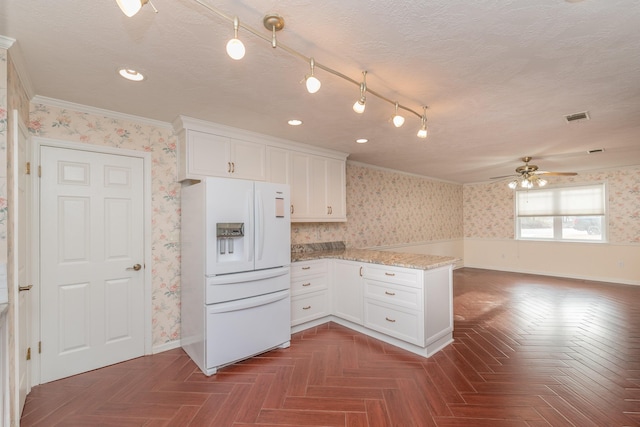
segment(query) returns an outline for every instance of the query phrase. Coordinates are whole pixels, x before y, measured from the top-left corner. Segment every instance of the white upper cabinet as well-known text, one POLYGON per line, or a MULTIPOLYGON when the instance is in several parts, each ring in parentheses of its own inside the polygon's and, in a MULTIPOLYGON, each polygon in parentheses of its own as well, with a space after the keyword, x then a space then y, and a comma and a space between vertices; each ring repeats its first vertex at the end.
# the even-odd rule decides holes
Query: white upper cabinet
POLYGON ((291 222, 346 222, 346 162, 347 154, 305 145, 187 117, 181 115, 173 124, 178 136, 177 164, 178 174, 178 181, 190 180, 199 180, 208 176, 217 176, 287 184, 291 185, 291 222))
POLYGON ((264 181, 266 177, 266 147, 262 144, 239 140, 225 136, 217 135, 194 130, 186 130, 184 149, 182 164, 179 168, 179 180, 190 179, 199 179, 205 176, 212 176, 229 177, 264 181))
POLYGON ((292 153, 291 157, 292 215, 292 222, 335 222, 346 221, 346 199, 345 160, 303 153, 292 153))

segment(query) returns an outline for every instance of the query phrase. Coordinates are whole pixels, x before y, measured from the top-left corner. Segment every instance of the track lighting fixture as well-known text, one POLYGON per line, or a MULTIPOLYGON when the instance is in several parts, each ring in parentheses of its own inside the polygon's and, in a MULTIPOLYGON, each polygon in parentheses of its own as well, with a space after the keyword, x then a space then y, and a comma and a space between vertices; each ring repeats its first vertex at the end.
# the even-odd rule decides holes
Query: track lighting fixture
POLYGON ((426 123, 427 121, 426 114, 426 110, 427 106, 423 107, 423 114, 421 118, 421 127, 416 135, 420 138, 427 138, 427 133, 428 135, 426 123))
POLYGON ((149 3, 155 12, 156 14, 158 11, 150 0, 116 0, 118 5, 123 13, 128 17, 131 17, 138 13, 145 4, 149 3))
POLYGON ((308 76, 306 76, 306 87, 308 92, 312 94, 317 92, 320 88, 321 87, 321 83, 314 75, 314 70, 315 66, 314 59, 310 57, 310 62, 311 74, 308 76))
POLYGON ((360 98, 353 104, 353 109, 356 113, 361 114, 365 111, 366 96, 365 95, 367 89, 366 84, 366 77, 367 71, 363 71, 363 80, 360 86, 360 98))
POLYGON ((243 58, 245 54, 245 47, 243 43, 238 39, 238 35, 239 21, 238 17, 234 17, 233 23, 234 25, 234 37, 227 43, 226 48, 227 53, 231 58, 235 60, 239 60, 243 58))
POLYGON ((399 105, 397 101, 395 104, 395 113, 392 119, 393 123, 395 127, 400 127, 404 124, 405 118, 402 116, 398 114, 398 107, 399 105))
MULTIPOLYGON (((226 14, 202 0, 192 0, 216 15, 234 24, 234 38, 227 43, 227 52, 232 59, 241 59, 245 53, 244 45, 238 38, 238 28, 241 27, 253 35, 270 43, 273 48, 279 48, 293 56, 308 62, 311 68, 311 74, 304 79, 309 93, 315 93, 320 89, 321 83, 314 75, 315 68, 319 68, 333 75, 360 87, 360 97, 353 105, 354 111, 360 114, 364 112, 367 92, 379 99, 387 102, 395 106, 395 114, 392 119, 395 127, 399 127, 404 124, 405 118, 398 114, 398 109, 401 108, 421 119, 421 126, 417 134, 419 138, 427 138, 427 129, 426 106, 424 106, 422 115, 410 108, 402 105, 367 87, 366 80, 367 71, 363 71, 363 80, 359 82, 338 71, 317 62, 312 58, 306 56, 292 48, 277 42, 276 33, 284 28, 284 19, 276 14, 268 14, 263 19, 263 26, 271 32, 270 38, 256 29, 240 23, 238 17, 232 17, 226 14)), ((140 10, 142 6, 148 3, 157 11, 150 0, 116 0, 122 11, 128 16, 133 16, 140 10)))

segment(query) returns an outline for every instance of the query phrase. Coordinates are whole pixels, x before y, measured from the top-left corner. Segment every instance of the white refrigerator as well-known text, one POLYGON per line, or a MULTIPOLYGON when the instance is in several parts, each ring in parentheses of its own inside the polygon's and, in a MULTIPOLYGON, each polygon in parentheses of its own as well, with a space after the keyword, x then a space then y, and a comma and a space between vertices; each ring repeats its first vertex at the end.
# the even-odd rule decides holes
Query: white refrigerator
POLYGON ((288 185, 211 177, 192 185, 184 185, 181 194, 181 341, 184 349, 205 374, 211 375, 224 366, 277 347, 288 348, 290 337, 290 198, 288 185))

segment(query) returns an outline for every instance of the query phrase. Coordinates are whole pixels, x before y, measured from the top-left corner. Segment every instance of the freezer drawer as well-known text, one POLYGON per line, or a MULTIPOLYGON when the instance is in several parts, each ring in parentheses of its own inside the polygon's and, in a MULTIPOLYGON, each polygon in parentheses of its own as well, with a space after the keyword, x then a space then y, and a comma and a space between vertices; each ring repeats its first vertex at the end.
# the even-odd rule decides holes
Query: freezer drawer
POLYGON ((269 294, 226 303, 207 305, 206 310, 206 363, 207 371, 213 373, 220 367, 258 354, 279 346, 288 347, 290 339, 290 296, 289 289, 269 294))
POLYGON ((255 296, 286 290, 290 288, 290 268, 287 266, 265 270, 208 277, 206 280, 205 304, 213 304, 243 299, 255 296))

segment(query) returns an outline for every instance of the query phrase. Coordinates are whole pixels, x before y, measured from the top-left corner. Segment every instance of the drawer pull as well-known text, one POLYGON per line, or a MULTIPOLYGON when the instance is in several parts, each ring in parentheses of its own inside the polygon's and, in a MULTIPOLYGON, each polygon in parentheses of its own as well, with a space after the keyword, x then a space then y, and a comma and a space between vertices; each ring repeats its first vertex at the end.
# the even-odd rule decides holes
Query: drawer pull
POLYGON ((303 307, 303 310, 309 310, 311 308, 310 304, 309 306, 303 307))
POLYGON ((395 296, 395 293, 393 292, 385 291, 385 293, 386 295, 395 296))
POLYGON ((305 283, 301 285, 304 287, 306 287, 311 285, 310 281, 309 283, 305 283))
POLYGON ((387 317, 385 318, 388 322, 395 323, 396 321, 395 319, 391 319, 387 317))
POLYGON ((302 267, 302 270, 308 270, 312 267, 309 266, 305 266, 307 267, 302 267))
POLYGON ((391 273, 385 272, 385 275, 390 276, 395 276, 395 273, 391 273))

